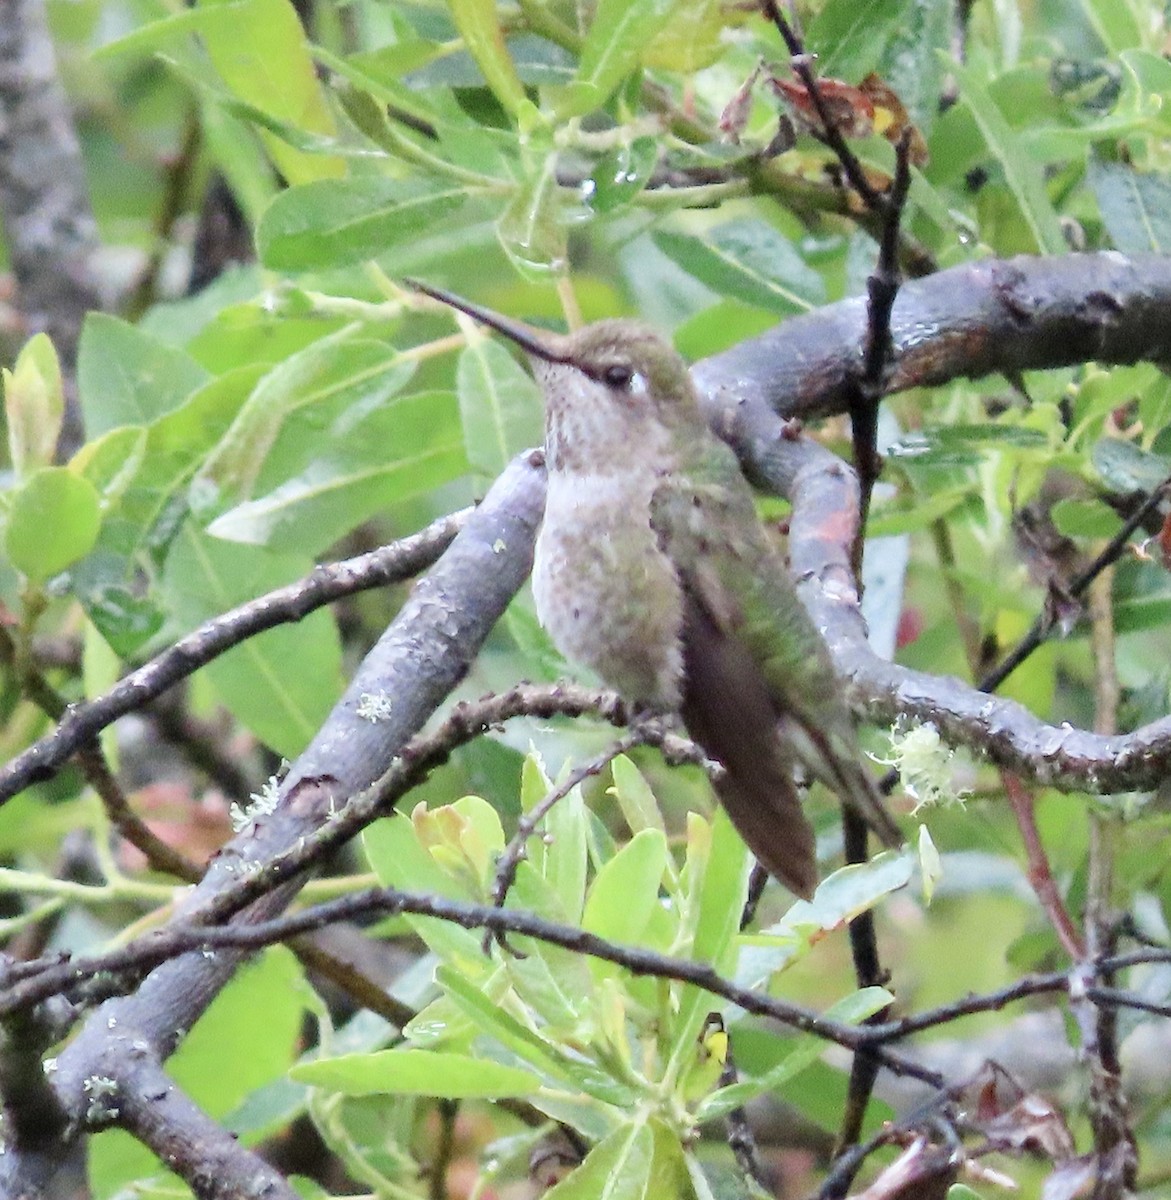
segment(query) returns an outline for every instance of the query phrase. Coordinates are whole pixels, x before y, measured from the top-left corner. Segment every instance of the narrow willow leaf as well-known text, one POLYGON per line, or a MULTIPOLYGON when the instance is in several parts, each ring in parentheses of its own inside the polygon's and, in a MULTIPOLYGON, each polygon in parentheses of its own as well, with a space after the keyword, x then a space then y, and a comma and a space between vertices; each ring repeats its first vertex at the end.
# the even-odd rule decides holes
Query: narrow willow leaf
POLYGON ((258 254, 265 265, 278 270, 313 270, 347 265, 375 257, 431 231, 464 203, 468 195, 467 186, 441 185, 425 179, 397 180, 380 177, 361 177, 344 180, 323 180, 282 191, 262 216, 257 233, 258 254))
POLYGON ((52 463, 64 413, 64 400, 60 368, 54 346, 46 334, 40 333, 31 338, 20 351, 12 370, 2 371, 4 402, 10 458, 17 477, 52 463))
POLYGON ((505 348, 489 338, 477 337, 466 346, 459 356, 456 379, 461 422, 468 462, 486 478, 494 479, 518 452, 541 443, 543 436, 543 404, 540 389, 505 348))
POLYGON ((678 265, 718 293, 785 315, 806 311, 824 301, 824 286, 819 275, 808 266, 788 241, 763 220, 731 222, 714 228, 699 236, 663 231, 654 235, 655 244, 678 265))
POLYGON ((655 1141, 650 1125, 637 1122, 622 1126, 593 1148, 582 1163, 564 1179, 545 1193, 545 1200, 640 1200, 647 1195, 651 1175, 655 1141))
POLYGON ((1009 189, 1039 251, 1050 254, 1062 254, 1068 250, 1058 217, 1045 189, 1041 163, 1028 153, 1017 134, 1013 131, 973 68, 966 67, 948 59, 948 66, 957 80, 961 99, 971 113, 990 152, 1001 166, 1009 189))
MULTIPOLYGON (((200 0, 200 9, 207 15, 199 30, 213 66, 234 96, 271 116, 312 134, 332 137, 336 131, 333 116, 309 54, 304 29, 290 0, 200 0)), ((304 153, 273 136, 263 135, 268 150, 281 173, 292 185, 343 174, 345 167, 341 159, 304 153)))
POLYGON ((665 827, 656 797, 649 784, 630 758, 620 754, 611 765, 614 786, 607 791, 615 797, 632 834, 648 828, 657 830, 665 835, 665 827))
POLYGON ((467 48, 483 72, 488 85, 505 110, 514 116, 533 108, 526 95, 506 46, 500 24, 496 0, 450 0, 452 15, 467 48))
POLYGON ((526 1070, 467 1055, 429 1050, 395 1049, 366 1054, 349 1055, 297 1065, 290 1070, 290 1078, 346 1095, 407 1094, 458 1099, 475 1098, 491 1099, 531 1095, 541 1083, 538 1077, 526 1070))
POLYGON ((562 117, 584 114, 603 104, 626 76, 637 67, 650 41, 666 24, 675 6, 675 0, 600 0, 582 48, 577 77, 567 90, 566 100, 561 113, 562 117))
POLYGON ((1171 252, 1171 179, 1164 175, 1140 172, 1124 163, 1106 163, 1092 156, 1087 171, 1089 181, 1097 199, 1102 219, 1116 248, 1128 254, 1171 252))

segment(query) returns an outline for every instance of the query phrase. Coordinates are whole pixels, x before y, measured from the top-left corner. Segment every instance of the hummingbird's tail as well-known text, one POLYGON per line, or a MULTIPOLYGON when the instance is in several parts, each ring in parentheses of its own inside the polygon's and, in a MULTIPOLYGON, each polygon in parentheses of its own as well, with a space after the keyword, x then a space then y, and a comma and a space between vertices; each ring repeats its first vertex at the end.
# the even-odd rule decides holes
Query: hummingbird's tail
POLYGON ((859 752, 850 736, 848 745, 840 746, 833 730, 807 728, 791 718, 783 720, 785 740, 792 744, 798 757, 810 772, 825 784, 839 799, 857 812, 881 841, 889 848, 896 848, 903 844, 902 834, 887 810, 875 785, 858 758, 859 752))
POLYGON ((680 714, 691 737, 726 770, 715 786, 718 797, 740 835, 761 864, 795 895, 809 900, 818 884, 815 835, 802 809, 793 778, 793 759, 778 732, 776 714, 762 677, 750 655, 737 641, 724 637, 690 595, 686 599, 684 693, 680 714))

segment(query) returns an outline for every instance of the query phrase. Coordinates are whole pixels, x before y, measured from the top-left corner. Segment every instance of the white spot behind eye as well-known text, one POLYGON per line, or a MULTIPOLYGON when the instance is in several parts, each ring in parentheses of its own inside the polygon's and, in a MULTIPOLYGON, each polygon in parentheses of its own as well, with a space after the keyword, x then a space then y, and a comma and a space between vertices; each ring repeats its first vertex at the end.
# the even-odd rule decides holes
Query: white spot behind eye
POLYGON ((636 372, 633 375, 628 389, 632 395, 639 396, 645 396, 648 392, 648 384, 645 376, 636 372))

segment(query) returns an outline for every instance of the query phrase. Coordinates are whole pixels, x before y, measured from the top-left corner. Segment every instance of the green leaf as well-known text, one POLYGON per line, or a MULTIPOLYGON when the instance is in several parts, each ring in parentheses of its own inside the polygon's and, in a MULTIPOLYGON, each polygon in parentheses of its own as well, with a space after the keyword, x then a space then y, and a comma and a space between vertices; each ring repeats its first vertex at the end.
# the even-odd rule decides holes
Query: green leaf
POLYGON ((381 177, 361 177, 344 180, 322 180, 281 191, 262 216, 257 232, 258 255, 265 265, 276 270, 315 270, 347 265, 374 258, 435 230, 436 226, 462 206, 470 191, 466 185, 441 184, 425 179, 398 180, 381 177))
POLYGON ((842 867, 823 880, 811 901, 797 901, 780 920, 761 933, 740 936, 741 949, 734 976, 741 986, 756 988, 764 985, 770 978, 806 953, 810 944, 830 931, 844 927, 848 922, 909 882, 915 866, 912 853, 887 851, 877 855, 867 863, 842 867))
MULTIPOLYGON (((545 818, 544 827, 547 838, 538 840, 530 851, 532 866, 540 871, 559 899, 568 921, 578 923, 584 907, 588 865, 587 820, 585 804, 580 787, 576 787, 560 800, 545 818)), ((553 788, 535 755, 526 756, 522 772, 522 804, 526 812, 553 788)))
POLYGON ((1095 443, 1091 452, 1091 464, 1110 490, 1126 493, 1153 491, 1171 475, 1171 458, 1144 450, 1132 443, 1119 438, 1105 437, 1095 443))
POLYGON ((10 458, 18 479, 36 468, 52 464, 63 417, 64 401, 60 369, 54 345, 46 334, 40 333, 30 339, 20 351, 12 370, 2 370, 4 400, 10 458))
POLYGON ((1059 533, 1069 537, 1100 538, 1110 538, 1118 532, 1122 523, 1118 514, 1105 503, 1095 500, 1064 499, 1054 504, 1050 514, 1055 527, 1059 533))
POLYGON ((718 293, 785 315, 806 311, 824 301, 824 286, 820 276, 808 266, 788 241, 770 225, 759 219, 725 223, 696 236, 665 230, 654 235, 655 244, 679 266, 718 293))
MULTIPOLYGON (((411 117, 424 126, 433 126, 439 119, 438 110, 430 104, 418 88, 407 86, 402 80, 400 55, 407 47, 400 43, 373 51, 355 54, 349 57, 338 55, 319 45, 312 48, 313 58, 332 73, 351 84, 350 88, 335 87, 335 95, 366 134, 381 144, 384 137, 389 139, 384 148, 393 152, 403 149, 399 132, 389 133, 384 123, 388 108, 411 117), (374 100, 381 119, 370 130, 361 123, 374 115, 369 106, 374 100), (352 102, 366 110, 362 121, 350 108, 352 102)), ((419 54, 430 54, 432 43, 413 43, 419 54)))
POLYGON ((641 1200, 647 1193, 652 1169, 655 1141, 650 1125, 640 1122, 621 1126, 593 1148, 582 1163, 565 1178, 545 1193, 545 1200, 641 1200))
POLYGON ((1039 450, 1049 447, 1049 439, 1042 431, 1023 425, 986 423, 974 425, 930 426, 905 436, 887 449, 887 458, 917 464, 968 466, 981 462, 984 448, 996 449, 1039 450))
POLYGON ((185 402, 144 429, 139 426, 121 427, 82 447, 73 462, 102 492, 107 506, 95 550, 72 570, 75 591, 96 627, 119 654, 129 656, 163 623, 164 613, 154 580, 174 537, 188 512, 186 487, 205 455, 227 428, 257 379, 257 369, 241 369, 229 372, 199 389, 185 402))
POLYGON ((658 829, 645 829, 633 837, 598 873, 588 895, 582 922, 583 928, 605 939, 621 943, 636 943, 642 935, 658 903, 658 896, 668 856, 666 838, 658 829))
MULTIPOLYGON (((226 707, 274 751, 291 759, 303 749, 327 715, 341 691, 341 650, 336 625, 329 611, 319 610, 295 625, 273 628, 239 645, 203 669, 226 707)), ((183 629, 189 629, 249 599, 309 573, 314 563, 307 556, 275 553, 252 547, 241 547, 209 537, 188 523, 168 554, 162 585, 173 616, 183 629)))
POLYGON ((496 0, 449 0, 452 15, 468 50, 476 61, 493 93, 507 112, 516 118, 523 113, 535 115, 536 111, 526 95, 506 46, 500 24, 496 0))
POLYGON ((817 70, 820 75, 856 83, 877 67, 888 39, 899 29, 911 7, 911 0, 828 0, 808 27, 806 41, 808 50, 818 56, 817 70))
POLYGON ((499 998, 488 995, 483 987, 475 985, 457 970, 446 966, 436 969, 436 979, 447 995, 477 1028, 551 1078, 573 1086, 598 1100, 621 1107, 632 1104, 635 1098, 631 1088, 581 1056, 567 1053, 557 1044, 544 1038, 521 1022, 501 1005, 499 998))
POLYGON ((1163 594, 1156 593, 1117 601, 1114 610, 1114 624, 1117 633, 1135 633, 1144 631, 1165 629, 1171 622, 1171 594, 1163 594))
POLYGON ((644 66, 690 76, 713 64, 731 48, 732 40, 726 33, 730 29, 748 23, 756 13, 752 10, 731 7, 722 0, 677 0, 671 18, 644 49, 640 57, 644 66))
MULTIPOLYGON (((952 13, 948 5, 934 0, 901 1, 891 6, 899 11, 897 20, 885 40, 879 60, 873 68, 897 94, 911 120, 925 136, 929 135, 939 114, 939 98, 943 81, 947 73, 945 62, 950 58, 950 41, 953 31, 952 13)), ((933 217, 944 231, 952 229, 947 202, 936 194, 920 173, 916 172, 912 187, 912 202, 935 209, 933 217)), ((850 81, 861 80, 867 72, 854 73, 852 69, 846 76, 850 81)))
POLYGON ((1042 164, 1026 150, 979 78, 975 69, 957 63, 948 58, 947 67, 957 80, 961 100, 972 114, 987 147, 1004 172, 1005 180, 1038 251, 1050 254, 1065 254, 1068 249, 1057 214, 1046 192, 1042 164))
POLYGON ((64 467, 43 467, 34 471, 12 495, 5 534, 5 547, 12 564, 32 581, 41 582, 62 571, 88 553, 96 542, 101 524, 100 501, 97 491, 90 482, 64 467))
POLYGON ((649 784, 630 758, 624 754, 614 759, 611 765, 614 786, 607 791, 615 797, 631 832, 636 834, 645 829, 654 829, 665 835, 666 831, 657 800, 649 784))
MULTIPOLYGON (((695 880, 690 855, 688 862, 689 888, 688 919, 694 930, 691 951, 692 959, 725 971, 734 959, 736 939, 747 893, 749 853, 724 810, 721 806, 715 812, 702 877, 695 880)), ((694 1044, 711 1003, 710 993, 688 984, 682 993, 671 1052, 672 1063, 678 1063, 694 1044)))
POLYGON ((306 995, 301 966, 290 950, 280 946, 267 949, 242 967, 189 1032, 168 1064, 168 1072, 217 1120, 238 1105, 254 1089, 283 1076, 298 1055, 306 995))
POLYGON ((288 1073, 295 1080, 347 1095, 404 1094, 462 1099, 473 1098, 499 1098, 531 1095, 540 1085, 538 1077, 526 1070, 497 1063, 485 1058, 430 1050, 395 1049, 368 1054, 356 1054, 301 1064, 288 1073))
MULTIPOLYGON (((301 182, 336 177, 340 172, 331 164, 344 162, 341 145, 333 134, 311 132, 288 120, 274 115, 261 106, 239 98, 217 87, 203 71, 192 67, 180 57, 160 56, 172 71, 199 96, 205 99, 209 110, 217 109, 236 126, 240 123, 255 130, 272 150, 279 146, 281 153, 295 153, 308 163, 323 163, 325 168, 316 171, 300 169, 301 182)), ((271 200, 276 191, 270 189, 264 192, 264 200, 271 200)), ((210 132, 215 119, 209 116, 205 120, 210 132)), ((347 153, 364 155, 365 151, 347 153)))
POLYGON ((520 450, 540 444, 543 438, 543 405, 540 389, 505 348, 487 337, 476 337, 461 352, 457 368, 457 390, 467 461, 485 478, 494 479, 520 450))
POLYGON ((562 193, 556 178, 557 152, 551 149, 540 165, 533 171, 514 195, 497 222, 497 236, 502 246, 517 269, 528 278, 538 281, 545 279, 550 273, 564 270, 567 260, 567 231, 563 211, 562 193))
POLYGON ((609 214, 627 204, 646 188, 659 159, 659 144, 656 138, 644 137, 622 143, 602 157, 593 169, 583 188, 583 199, 590 209, 599 214, 609 214))
MULTIPOLYGON (((469 898, 466 890, 449 874, 440 868, 430 853, 421 845, 410 818, 402 814, 396 814, 367 828, 362 835, 363 849, 382 886, 464 900, 469 898)), ((478 933, 437 918, 411 916, 405 918, 407 923, 439 958, 446 962, 458 963, 465 971, 477 973, 477 978, 492 968, 481 950, 481 939, 478 933)))
POLYGON ((692 946, 692 957, 698 961, 707 962, 718 968, 725 964, 733 947, 747 890, 748 872, 747 850, 724 809, 718 806, 712 818, 712 839, 699 897, 699 904, 692 946))
MULTIPOLYGON (((505 966, 516 993, 538 1016, 540 1025, 551 1031, 568 1030, 574 1033, 582 1020, 592 1021, 594 982, 585 957, 570 950, 539 939, 509 934, 509 944, 520 953, 505 956, 505 966)), ((562 925, 569 924, 569 919, 557 895, 528 862, 521 862, 506 905, 530 912, 562 925)))
POLYGON ((181 41, 188 34, 196 31, 210 19, 219 20, 219 14, 210 15, 206 9, 186 8, 153 21, 148 22, 129 32, 106 42, 93 52, 93 57, 98 61, 134 54, 148 54, 181 41))
POLYGON ((175 409, 210 378, 209 373, 196 363, 188 354, 109 314, 90 312, 86 318, 79 345, 78 388, 88 435, 92 438, 120 425, 146 424, 175 409))
POLYGON ((209 533, 229 540, 317 554, 363 522, 388 509, 457 479, 468 470, 452 393, 426 392, 396 398, 364 419, 345 439, 330 439, 319 445, 315 457, 305 468, 256 499, 244 501, 222 514, 209 527, 209 533))
POLYGON ((1167 253, 1171 248, 1171 179, 1163 175, 1139 172, 1127 164, 1104 162, 1092 156, 1087 171, 1088 179, 1097 199, 1103 222, 1116 248, 1128 254, 1152 253, 1167 253))
POLYGON ((675 6, 675 0, 599 0, 591 25, 583 45, 576 80, 567 88, 564 105, 559 106, 561 118, 584 114, 602 105, 623 80, 637 67, 648 44, 666 24, 675 6))
POLYGON ((1109 56, 1115 56, 1123 51, 1146 45, 1148 40, 1143 34, 1150 21, 1145 5, 1140 12, 1131 0, 1081 0, 1081 6, 1092 27, 1103 43, 1109 56))
POLYGON ((267 492, 337 454, 335 442, 355 440, 354 430, 408 382, 415 366, 386 343, 356 340, 346 328, 290 356, 263 376, 199 472, 192 487, 193 504, 203 513, 250 498, 255 491, 267 492))
MULTIPOLYGON (((333 117, 309 54, 304 30, 290 0, 200 0, 200 9, 206 16, 199 29, 213 66, 233 94, 272 117, 312 133, 331 136, 336 132, 333 117)), ((345 166, 340 159, 302 153, 280 139, 262 134, 267 148, 281 174, 293 185, 342 174, 345 166)))
POLYGON ((964 489, 949 489, 926 495, 917 493, 901 498, 894 503, 878 505, 872 511, 867 523, 866 536, 870 538, 899 535, 925 528, 970 500, 969 492, 964 489))

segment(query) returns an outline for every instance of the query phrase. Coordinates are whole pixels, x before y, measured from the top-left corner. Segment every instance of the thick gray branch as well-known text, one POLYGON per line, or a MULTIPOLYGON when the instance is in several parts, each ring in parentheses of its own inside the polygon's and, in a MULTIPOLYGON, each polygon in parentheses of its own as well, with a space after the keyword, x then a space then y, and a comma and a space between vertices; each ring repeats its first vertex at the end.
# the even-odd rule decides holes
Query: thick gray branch
MULTIPOLYGON (((1129 257, 1108 252, 972 262, 902 286, 892 312, 893 365, 886 384, 886 392, 942 385, 956 378, 1057 368, 1096 360, 1104 363, 1171 362, 1171 258, 1164 256, 1129 257)), ((760 401, 781 415, 813 418, 844 412, 862 367, 867 324, 866 297, 855 297, 791 319, 764 334, 696 364, 692 375, 716 414, 760 401)))
MULTIPOLYGON (((205 877, 175 915, 180 919, 230 885, 249 864, 271 862, 320 827, 346 798, 376 780, 464 675, 483 642, 530 571, 532 546, 543 505, 543 471, 528 458, 515 461, 501 476, 434 568, 418 583, 394 621, 360 667, 346 693, 304 754, 294 763, 282 784, 278 811, 255 819, 217 855, 205 877), (390 712, 376 722, 358 714, 362 695, 383 694, 391 698, 390 712)), ((74 1042, 60 1055, 53 1081, 62 1107, 82 1130, 92 1112, 92 1079, 99 1075, 111 1097, 128 1097, 138 1075, 164 1060, 234 972, 241 955, 223 950, 211 956, 192 954, 168 961, 149 975, 134 994, 105 1001, 91 1016, 74 1042), (111 1052, 112 1040, 135 1047, 134 1057, 111 1052)), ((213 1122, 199 1121, 200 1151, 221 1165, 217 1180, 188 1174, 187 1181, 200 1197, 221 1198, 218 1179, 230 1170, 234 1179, 268 1169, 213 1122)), ((0 1196, 42 1195, 53 1160, 13 1149, 0 1157, 0 1196)), ((160 1154, 168 1153, 167 1138, 187 1135, 147 1118, 141 1108, 133 1108, 140 1118, 133 1130, 160 1154)), ((243 915, 253 921, 273 916, 287 905, 302 881, 298 880, 263 898, 243 915)), ((170 1090, 170 1111, 184 1116, 197 1113, 189 1100, 170 1090)), ((105 1120, 120 1121, 120 1111, 104 1114, 105 1120)))

